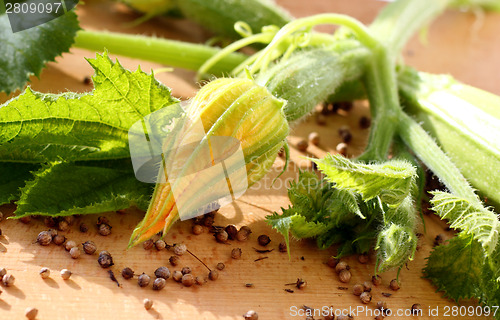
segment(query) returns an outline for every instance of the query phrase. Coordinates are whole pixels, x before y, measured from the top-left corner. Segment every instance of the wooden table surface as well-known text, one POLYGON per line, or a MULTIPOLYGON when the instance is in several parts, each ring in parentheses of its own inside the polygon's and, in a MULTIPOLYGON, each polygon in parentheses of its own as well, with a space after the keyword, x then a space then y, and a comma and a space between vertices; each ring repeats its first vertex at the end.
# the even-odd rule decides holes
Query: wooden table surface
MULTIPOLYGON (((143 213, 133 209, 124 214, 105 213, 113 227, 111 236, 99 236, 95 227, 96 215, 82 216, 65 234, 68 239, 81 243, 93 239, 99 250, 109 250, 116 262, 112 269, 121 283, 120 287, 110 280, 107 270, 98 267, 96 255, 83 255, 74 261, 63 248, 53 245, 42 247, 34 242, 38 233, 46 228, 41 221, 35 220, 28 224, 10 220, 0 222, 4 236, 0 237, 0 267, 6 267, 16 278, 15 287, 1 287, 0 319, 23 319, 25 307, 39 308, 39 319, 242 319, 242 314, 251 309, 259 312, 259 319, 305 319, 294 312, 304 305, 318 309, 327 306, 355 309, 362 304, 351 292, 354 284, 370 280, 374 269, 374 261, 364 265, 358 263, 355 256, 346 259, 352 268, 353 277, 349 285, 339 282, 333 270, 323 263, 335 252, 334 247, 320 252, 312 241, 291 241, 292 260, 276 249, 283 238, 263 222, 266 215, 288 205, 285 184, 297 176, 298 168, 309 165, 293 146, 300 137, 306 137, 312 131, 320 132, 321 145, 307 149, 310 154, 320 156, 333 149, 340 140, 336 132, 341 125, 348 124, 353 128, 354 137, 349 149, 351 154, 358 154, 364 146, 367 130, 358 129, 359 116, 369 113, 365 102, 357 102, 352 113, 328 116, 327 126, 317 126, 313 120, 305 121, 295 128, 290 138, 293 162, 289 170, 272 187, 270 183, 284 163, 278 158, 272 171, 263 181, 234 203, 221 209, 216 218, 216 225, 249 225, 253 231, 248 242, 232 242, 228 245, 218 244, 208 232, 195 236, 190 233, 192 223, 188 221, 177 223, 166 237, 168 243, 183 243, 211 268, 220 262, 227 264, 217 281, 210 281, 203 286, 184 287, 170 279, 162 291, 138 287, 136 280, 123 280, 119 273, 127 265, 137 272, 151 275, 158 266, 169 266, 172 271, 190 265, 194 274, 206 276, 207 270, 191 256, 182 256, 179 268, 170 267, 167 259, 173 254, 168 251, 146 251, 141 247, 125 250, 129 237, 136 224, 141 220, 143 213), (269 247, 276 250, 267 254, 257 254, 254 249, 259 234, 268 234, 272 240, 269 247), (298 278, 306 279, 307 288, 290 293, 284 291, 286 283, 294 282, 298 278), (50 279, 42 280, 38 274, 41 267, 49 267, 52 272, 50 279), (70 269, 74 273, 69 281, 62 280, 58 272, 64 268, 70 269), (243 252, 241 260, 231 260, 230 251, 239 246, 243 252), (141 303, 145 297, 154 300, 154 308, 146 311, 141 303), (92 227, 88 233, 81 233, 77 228, 81 221, 92 227), (264 256, 269 258, 259 261, 253 260, 264 256), (245 283, 252 283, 253 287, 246 287, 245 283)), ((431 26, 425 45, 415 37, 402 54, 406 62, 424 71, 448 73, 469 84, 500 94, 500 62, 496 59, 500 50, 500 41, 497 36, 500 25, 500 14, 475 15, 449 11, 431 26)), ((393 311, 408 309, 416 302, 423 306, 423 317, 390 317, 396 319, 442 319, 445 308, 456 304, 438 294, 429 281, 420 277, 435 236, 440 232, 451 238, 452 233, 444 231, 445 224, 432 216, 426 216, 427 231, 423 238, 421 250, 401 273, 401 289, 395 293, 388 288, 389 281, 395 277, 395 271, 382 274, 383 283, 372 291, 373 299, 366 309, 374 310, 377 301, 384 300, 393 311), (439 317, 429 316, 429 308, 438 310, 439 317), (381 293, 392 293, 391 297, 383 297, 381 293)), ((125 28, 123 24, 139 17, 122 6, 102 1, 87 1, 78 10, 82 26, 89 29, 104 29, 122 32, 148 34, 195 42, 204 42, 210 35, 190 22, 156 19, 134 28, 125 28)), ((39 79, 33 79, 32 87, 41 92, 88 91, 92 87, 83 83, 83 78, 93 73, 83 57, 94 57, 94 52, 73 49, 55 62, 50 64, 39 79)), ((287 8, 297 17, 323 12, 347 13, 368 24, 385 3, 373 0, 310 1, 280 0, 279 4, 287 8)), ((157 78, 173 89, 174 96, 186 98, 193 96, 197 88, 191 72, 176 70, 169 73, 160 73, 157 78)), ((162 65, 120 57, 120 62, 127 68, 135 70, 140 63, 142 70, 159 69, 162 65)), ((13 211, 13 205, 0 208, 6 216, 13 211)), ((374 319, 363 311, 354 319, 374 319)), ((473 302, 464 301, 465 306, 473 302)))

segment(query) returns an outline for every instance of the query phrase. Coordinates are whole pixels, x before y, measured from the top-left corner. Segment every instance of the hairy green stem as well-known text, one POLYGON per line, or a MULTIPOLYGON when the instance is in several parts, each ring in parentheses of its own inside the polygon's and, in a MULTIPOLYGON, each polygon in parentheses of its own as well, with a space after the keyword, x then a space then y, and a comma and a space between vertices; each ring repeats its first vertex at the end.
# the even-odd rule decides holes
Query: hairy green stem
MULTIPOLYGON (((172 66, 196 71, 209 59, 216 54, 220 52, 220 49, 198 44, 195 44, 172 40, 136 35, 96 31, 85 31, 83 30, 78 32, 74 46, 93 51, 100 51, 107 50, 114 54, 156 62, 172 66)), ((218 75, 228 73, 246 59, 246 55, 238 53, 231 53, 222 58, 210 69, 211 73, 218 75)))
POLYGON ((436 143, 433 138, 429 136, 421 126, 409 116, 401 112, 398 134, 402 139, 413 151, 420 160, 422 160, 429 169, 436 174, 449 190, 454 194, 482 207, 482 204, 472 188, 460 171, 436 143))

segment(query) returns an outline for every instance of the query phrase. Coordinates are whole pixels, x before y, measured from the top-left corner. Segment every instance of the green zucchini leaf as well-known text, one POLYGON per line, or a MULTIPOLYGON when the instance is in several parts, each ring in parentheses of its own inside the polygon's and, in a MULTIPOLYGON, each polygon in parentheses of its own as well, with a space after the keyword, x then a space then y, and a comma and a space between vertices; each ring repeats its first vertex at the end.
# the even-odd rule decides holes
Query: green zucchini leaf
POLYGON ((71 11, 51 21, 29 29, 14 33, 12 31, 7 14, 4 13, 3 0, 1 5, 0 22, 0 91, 4 91, 8 94, 18 89, 23 88, 31 75, 39 76, 42 69, 46 63, 52 61, 63 53, 68 52, 74 41, 74 38, 79 28, 77 17, 75 13, 71 11))

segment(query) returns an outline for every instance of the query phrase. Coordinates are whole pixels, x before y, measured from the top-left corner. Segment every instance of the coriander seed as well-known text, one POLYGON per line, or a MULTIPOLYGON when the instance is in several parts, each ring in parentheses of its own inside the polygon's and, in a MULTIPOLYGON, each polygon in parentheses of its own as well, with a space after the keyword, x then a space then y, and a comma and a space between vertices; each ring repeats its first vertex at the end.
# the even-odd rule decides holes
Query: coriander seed
POLYGON ((238 231, 235 225, 227 225, 224 230, 225 230, 228 235, 228 239, 231 240, 235 240, 237 236, 238 231))
POLYGON ((254 310, 250 310, 246 312, 243 316, 244 319, 247 320, 258 320, 258 316, 257 312, 254 311, 254 310))
POLYGON ((385 301, 378 301, 377 304, 377 309, 381 310, 382 311, 388 309, 387 304, 385 301))
POLYGON ((411 306, 412 314, 413 315, 417 315, 421 314, 421 311, 420 311, 422 308, 420 304, 416 303, 411 306))
POLYGON ((335 267, 336 273, 339 273, 344 270, 349 270, 350 268, 350 267, 346 262, 342 261, 340 261, 340 263, 339 261, 335 267))
POLYGON ((151 279, 147 274, 143 273, 138 277, 138 285, 141 287, 145 287, 149 285, 151 279))
POLYGON ((370 127, 371 123, 371 122, 370 118, 366 117, 367 116, 362 116, 359 121, 359 125, 362 129, 366 129, 370 127))
POLYGON ((176 270, 176 271, 173 272, 172 275, 173 280, 177 282, 181 282, 183 275, 181 271, 176 270))
POLYGON ((80 251, 78 247, 75 247, 71 248, 69 252, 71 257, 71 258, 76 259, 78 259, 80 256, 80 251))
POLYGON ((169 259, 170 264, 173 266, 177 266, 179 264, 180 260, 181 259, 177 256, 171 256, 169 259))
POLYGON ((2 278, 2 282, 4 286, 9 287, 13 286, 15 281, 15 277, 11 274, 6 273, 2 278))
POLYGON ((75 218, 74 216, 65 216, 64 215, 63 220, 67 222, 66 223, 70 226, 74 224, 75 218))
POLYGON ((317 114, 316 119, 316 123, 321 126, 322 126, 326 125, 327 121, 326 116, 325 116, 322 114, 317 114))
POLYGON ((265 235, 261 235, 258 237, 258 241, 259 245, 263 246, 267 246, 271 241, 272 240, 268 237, 270 236, 265 235))
POLYGON ((132 279, 134 275, 134 271, 131 268, 127 267, 123 269, 121 273, 123 278, 127 280, 131 279, 131 277, 132 279))
POLYGON ((370 293, 368 292, 363 292, 362 294, 361 292, 360 298, 361 302, 365 304, 368 304, 372 299, 372 297, 370 293))
POLYGON ((217 269, 221 271, 225 268, 225 264, 221 262, 219 262, 216 267, 217 269))
POLYGON ((371 292, 372 288, 372 286, 371 282, 366 281, 364 282, 363 283, 363 288, 365 292, 371 292))
POLYGON ((236 239, 239 241, 246 241, 251 233, 251 229, 247 226, 242 226, 238 232, 236 236, 236 239))
POLYGON ((157 291, 161 290, 165 287, 166 283, 166 280, 163 278, 156 278, 153 283, 153 290, 157 290, 157 291))
POLYGON ((168 279, 171 275, 171 274, 170 270, 166 267, 163 266, 158 268, 154 271, 155 277, 159 278, 168 279))
POLYGON ((96 244, 92 241, 87 241, 82 244, 83 249, 86 254, 91 255, 95 253, 97 249, 97 248, 96 244))
POLYGON ((88 232, 89 228, 88 225, 82 222, 79 227, 80 232, 84 233, 88 232))
POLYGON ((143 248, 146 250, 150 250, 154 245, 154 244, 153 240, 149 239, 144 242, 143 243, 143 248))
POLYGON ((339 262, 339 259, 335 258, 334 256, 330 256, 327 261, 326 264, 331 268, 335 268, 339 262))
POLYGON ((339 280, 344 283, 348 283, 350 281, 351 277, 351 272, 349 270, 345 269, 339 273, 339 280))
POLYGON ((24 224, 29 224, 31 221, 31 217, 29 216, 25 216, 21 218, 18 220, 24 224))
POLYGON ((103 268, 107 268, 113 265, 114 265, 112 257, 110 253, 106 251, 101 251, 99 254, 98 258, 98 262, 101 267, 103 268))
POLYGON ((348 145, 346 143, 342 142, 336 145, 336 151, 340 154, 344 156, 348 155, 347 154, 348 145))
POLYGON ((308 146, 309 146, 308 142, 304 139, 300 139, 302 140, 299 140, 296 146, 299 151, 303 152, 307 151, 308 146))
POLYGON ((305 280, 298 278, 296 283, 296 287, 299 289, 303 289, 307 286, 307 282, 305 280))
POLYGON ((352 135, 348 126, 342 126, 338 131, 339 135, 344 143, 349 143, 352 139, 352 135))
POLYGON ((50 229, 46 231, 52 236, 53 239, 57 234, 58 236, 58 231, 55 229, 50 229))
POLYGON ((61 277, 63 280, 67 280, 71 277, 72 273, 70 270, 66 269, 62 269, 60 272, 61 277))
POLYGON ((280 252, 283 252, 281 253, 287 252, 287 247, 285 242, 280 242, 280 243, 278 248, 280 252))
POLYGON ((359 263, 364 264, 368 263, 369 262, 369 258, 368 254, 364 253, 358 256, 358 259, 359 263))
POLYGON ((195 284, 195 278, 192 274, 188 273, 183 275, 181 281, 184 286, 189 287, 190 287, 195 284))
POLYGON ((205 215, 202 221, 203 225, 208 228, 211 228, 213 225, 215 221, 214 220, 214 216, 212 215, 207 215, 209 214, 205 215))
POLYGON ((66 251, 70 251, 72 248, 77 246, 76 242, 71 240, 69 242, 68 240, 65 244, 65 247, 66 251))
POLYGON ((316 132, 311 132, 308 137, 308 138, 311 143, 312 144, 317 146, 318 144, 319 146, 320 138, 320 137, 318 133, 316 132))
POLYGON ((373 285, 377 286, 381 284, 382 282, 382 280, 380 276, 376 275, 372 276, 372 281, 373 285))
POLYGON ((110 223, 108 218, 104 216, 101 216, 97 218, 96 225, 99 226, 102 224, 108 224, 109 226, 109 222, 110 223))
POLYGON ((187 248, 185 244, 176 244, 173 250, 175 255, 181 256, 187 252, 187 248))
POLYGON ((233 249, 232 249, 231 253, 231 257, 234 259, 240 259, 242 254, 242 252, 241 248, 235 248, 233 249))
POLYGON ((7 274, 7 270, 4 268, 0 268, 0 280, 7 274))
POLYGON ((166 244, 165 241, 164 241, 160 239, 155 242, 155 246, 156 250, 160 251, 166 248, 166 244))
POLYGON ((150 310, 153 306, 153 301, 149 299, 144 299, 143 302, 144 307, 146 310, 150 310))
POLYGON ((364 291, 363 285, 359 284, 357 284, 353 286, 353 294, 356 296, 360 296, 364 291))
POLYGON ((226 243, 228 239, 228 235, 226 231, 224 230, 218 230, 214 235, 217 242, 222 243, 226 243))
POLYGON ((385 317, 381 315, 377 315, 375 318, 375 320, 383 320, 384 318, 385 317))
POLYGON ((192 233, 195 235, 201 235, 199 234, 203 233, 203 227, 200 225, 196 224, 192 226, 192 233))
POLYGON ((37 243, 43 246, 48 246, 52 241, 52 236, 50 232, 46 231, 43 231, 39 233, 37 237, 37 243))
POLYGON ((111 228, 112 228, 109 224, 103 223, 99 225, 98 229, 98 233, 103 236, 107 236, 111 234, 111 228))
POLYGON ((38 313, 38 309, 31 307, 27 307, 25 311, 25 315, 27 319, 32 320, 36 319, 36 317, 38 313))
POLYGON ((389 287, 394 291, 396 291, 400 289, 400 286, 397 279, 392 279, 394 280, 391 280, 389 287))
POLYGON ((60 220, 58 223, 58 230, 61 231, 67 231, 69 228, 69 224, 64 220, 60 220))
POLYGON ((198 275, 195 279, 196 284, 199 285, 203 285, 206 281, 205 279, 199 276, 198 275))
POLYGON ((181 272, 184 276, 186 274, 190 274, 191 272, 191 268, 189 267, 183 267, 181 271, 181 272))
POLYGON ((217 280, 219 276, 218 271, 216 270, 211 270, 209 273, 209 279, 213 281, 217 280))
POLYGON ((59 245, 58 246, 63 244, 66 240, 65 236, 61 235, 57 234, 59 235, 54 236, 52 241, 55 245, 59 245))
POLYGON ((434 246, 437 246, 443 244, 445 240, 445 235, 443 234, 439 234, 435 237, 434 242, 434 246))

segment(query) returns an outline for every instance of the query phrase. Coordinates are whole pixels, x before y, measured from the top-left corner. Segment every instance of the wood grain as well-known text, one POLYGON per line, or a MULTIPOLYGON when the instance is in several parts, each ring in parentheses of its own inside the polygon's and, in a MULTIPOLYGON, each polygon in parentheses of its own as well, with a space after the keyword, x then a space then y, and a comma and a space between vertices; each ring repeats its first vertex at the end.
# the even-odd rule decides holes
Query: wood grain
MULTIPOLYGON (((83 255, 74 261, 63 248, 52 245, 44 247, 34 243, 37 233, 46 229, 41 221, 35 220, 28 224, 10 220, 0 222, 4 236, 0 237, 0 267, 6 267, 16 278, 15 287, 2 288, 0 299, 0 319, 23 319, 26 306, 39 308, 39 319, 242 319, 242 314, 251 309, 257 310, 260 319, 304 319, 306 316, 294 316, 292 311, 305 305, 315 309, 332 305, 336 308, 355 308, 362 305, 351 292, 353 284, 369 281, 373 273, 374 261, 364 265, 357 263, 357 257, 346 258, 352 269, 353 278, 349 284, 338 282, 335 272, 323 263, 335 252, 334 248, 321 251, 310 241, 292 241, 291 259, 277 250, 281 237, 263 222, 266 215, 288 205, 286 183, 296 177, 299 169, 310 165, 293 146, 301 138, 305 138, 312 130, 321 133, 321 144, 308 149, 309 154, 318 157, 333 149, 339 141, 337 129, 347 123, 353 130, 354 137, 349 149, 350 154, 361 153, 368 131, 359 129, 357 124, 360 116, 369 113, 365 102, 357 102, 353 111, 348 114, 328 116, 326 126, 318 126, 312 118, 295 127, 291 138, 293 166, 272 186, 271 182, 283 166, 283 160, 277 159, 273 170, 265 179, 236 202, 222 209, 216 219, 216 225, 249 225, 254 232, 247 242, 232 242, 228 245, 218 244, 207 231, 198 236, 191 235, 191 221, 177 223, 166 237, 167 243, 183 243, 212 268, 219 262, 227 264, 217 281, 208 281, 204 286, 184 287, 170 279, 165 289, 158 292, 148 288, 139 288, 135 280, 123 280, 119 274, 124 267, 131 267, 137 273, 144 272, 152 276, 156 267, 168 265, 172 271, 188 265, 196 275, 207 276, 207 270, 190 255, 181 256, 181 264, 178 268, 170 267, 168 261, 171 251, 146 251, 140 247, 125 249, 134 226, 142 219, 143 212, 132 209, 125 214, 105 213, 113 227, 111 236, 99 236, 95 227, 96 216, 81 216, 65 235, 78 243, 93 239, 99 250, 109 250, 116 264, 111 268, 121 284, 120 288, 109 279, 108 271, 99 267, 96 255, 83 255), (269 247, 275 250, 268 254, 257 254, 253 248, 258 246, 256 239, 259 234, 268 234, 272 240, 269 247), (304 278, 308 286, 302 291, 284 284, 304 278), (52 273, 50 279, 42 280, 38 274, 40 267, 49 267, 52 273), (62 280, 58 271, 66 267, 74 273, 69 281, 62 280), (230 259, 230 251, 237 247, 242 248, 243 254, 240 260, 230 259), (145 297, 154 300, 154 308, 146 312, 141 303, 145 297), (77 230, 81 221, 92 227, 87 234, 77 230), (285 288, 295 289, 293 293, 284 292, 285 288), (267 259, 254 262, 264 255, 267 259)), ((453 74, 463 81, 500 94, 499 62, 494 59, 500 50, 496 32, 500 27, 500 15, 488 14, 479 20, 472 15, 458 12, 449 12, 430 26, 428 44, 421 44, 416 38, 411 41, 404 53, 404 59, 410 64, 423 70, 453 74)), ((444 231, 445 225, 434 216, 426 216, 427 231, 423 237, 421 250, 401 273, 401 289, 395 293, 388 288, 389 281, 395 277, 394 271, 382 274, 383 284, 373 290, 373 299, 367 308, 373 310, 377 301, 385 300, 391 310, 408 309, 415 303, 422 304, 424 317, 391 317, 397 319, 442 319, 444 307, 456 305, 442 297, 429 282, 420 277, 435 236, 441 232, 450 238, 453 233, 444 231), (428 308, 439 308, 439 317, 428 316, 428 308), (383 292, 392 293, 392 297, 382 297, 383 292)), ((176 39, 203 43, 210 35, 188 21, 156 19, 134 28, 125 28, 124 24, 138 17, 123 6, 101 1, 88 1, 78 9, 83 28, 158 35, 176 39)), ((41 79, 33 79, 32 88, 43 92, 80 91, 92 90, 81 80, 93 72, 84 59, 95 54, 73 48, 70 54, 65 54, 43 72, 41 79)), ((363 0, 321 1, 278 0, 296 16, 325 12, 347 13, 367 23, 373 19, 384 2, 363 0)), ((196 90, 192 72, 176 70, 171 73, 158 74, 158 79, 173 88, 174 95, 186 98, 192 96, 196 90)), ((158 69, 163 65, 120 57, 120 63, 133 70, 140 64, 143 70, 158 69)), ((13 211, 14 206, 5 206, 0 209, 7 216, 13 211)), ((354 319, 374 319, 371 315, 359 314, 354 319)), ((461 317, 446 317, 453 320, 461 317)))

